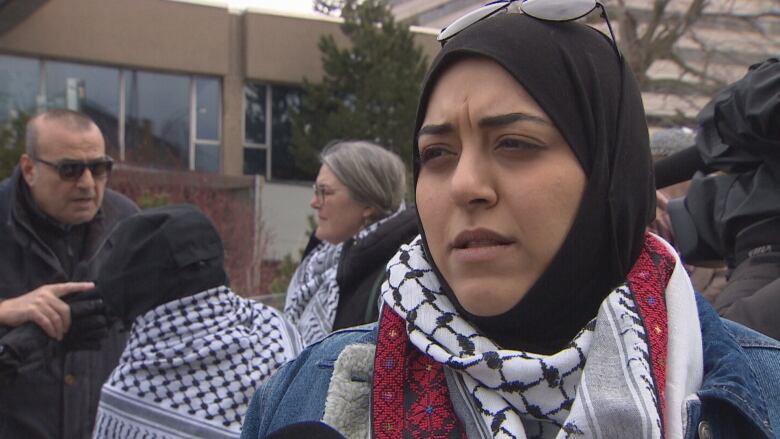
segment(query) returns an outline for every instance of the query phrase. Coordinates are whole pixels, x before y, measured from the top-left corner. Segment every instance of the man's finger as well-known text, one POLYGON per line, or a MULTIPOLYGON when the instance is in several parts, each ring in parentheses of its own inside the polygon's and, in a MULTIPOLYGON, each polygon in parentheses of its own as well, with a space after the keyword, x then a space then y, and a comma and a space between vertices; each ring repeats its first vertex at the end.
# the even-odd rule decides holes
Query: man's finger
POLYGON ((61 297, 77 292, 83 291, 94 288, 94 282, 68 282, 66 283, 54 284, 48 285, 51 292, 57 297, 61 297))
POLYGON ((51 307, 56 313, 62 323, 62 332, 63 334, 68 331, 71 323, 71 311, 69 306, 65 303, 59 299, 55 299, 49 303, 51 307))
MULTIPOLYGON (((30 320, 39 326, 46 334, 48 336, 55 339, 60 340, 61 336, 47 312, 46 308, 37 308, 31 311, 30 320)), ((55 315, 57 314, 52 311, 55 315)))
POLYGON ((63 339, 67 329, 65 325, 65 321, 56 308, 50 303, 45 311, 54 328, 57 335, 57 340, 61 340, 63 339))

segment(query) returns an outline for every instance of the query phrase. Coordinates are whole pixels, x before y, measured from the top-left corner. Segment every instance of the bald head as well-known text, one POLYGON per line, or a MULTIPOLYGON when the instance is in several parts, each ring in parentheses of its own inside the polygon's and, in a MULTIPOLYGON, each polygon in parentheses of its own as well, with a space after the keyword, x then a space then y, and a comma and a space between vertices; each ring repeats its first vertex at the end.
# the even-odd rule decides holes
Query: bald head
POLYGON ((107 172, 92 173, 87 164, 106 160, 104 138, 96 124, 88 117, 80 113, 68 110, 52 110, 32 118, 27 125, 26 153, 21 156, 19 166, 23 177, 37 206, 48 216, 60 224, 76 225, 90 221, 94 218, 101 205, 108 176, 107 172), (82 173, 72 178, 60 173, 61 164, 82 164, 82 173))
POLYGON ((36 157, 38 153, 41 125, 51 123, 59 125, 66 130, 78 133, 82 133, 93 130, 100 130, 90 117, 82 113, 76 111, 65 109, 53 109, 35 116, 29 120, 26 126, 26 154, 32 157, 36 157))

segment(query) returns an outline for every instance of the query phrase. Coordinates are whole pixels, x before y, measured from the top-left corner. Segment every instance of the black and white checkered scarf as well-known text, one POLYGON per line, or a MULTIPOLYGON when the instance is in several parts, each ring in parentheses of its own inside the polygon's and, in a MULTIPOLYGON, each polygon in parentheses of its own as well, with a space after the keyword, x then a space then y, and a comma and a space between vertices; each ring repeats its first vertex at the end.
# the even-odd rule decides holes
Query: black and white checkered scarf
MULTIPOLYGON (((337 273, 344 243, 334 244, 322 242, 304 258, 291 280, 287 290, 286 301, 284 309, 285 315, 298 329, 305 345, 309 345, 323 338, 332 332, 339 300, 339 286, 337 282, 337 273)), ((353 239, 357 242, 372 234, 383 224, 396 216, 406 208, 402 205, 398 210, 391 215, 369 225, 356 234, 353 239)))
POLYGON ((656 438, 663 437, 664 427, 673 433, 665 437, 679 437, 682 431, 681 408, 683 398, 698 389, 702 373, 700 333, 692 289, 678 261, 666 293, 669 310, 669 327, 682 330, 670 343, 667 377, 667 407, 675 407, 663 426, 657 396, 652 390, 647 339, 630 289, 624 285, 613 290, 603 302, 596 319, 584 327, 567 346, 555 354, 549 355, 502 349, 461 316, 446 295, 423 250, 420 237, 401 249, 388 265, 388 279, 382 287, 382 300, 406 321, 410 342, 437 361, 461 373, 488 431, 496 438, 635 437, 656 438), (671 300, 670 290, 677 292, 671 300))
POLYGON ((94 433, 94 438, 157 437, 238 437, 246 409, 257 387, 285 362, 295 358, 301 349, 301 342, 296 330, 285 321, 281 314, 272 308, 237 295, 225 287, 218 287, 156 307, 135 320, 124 352, 117 367, 103 386, 94 433))

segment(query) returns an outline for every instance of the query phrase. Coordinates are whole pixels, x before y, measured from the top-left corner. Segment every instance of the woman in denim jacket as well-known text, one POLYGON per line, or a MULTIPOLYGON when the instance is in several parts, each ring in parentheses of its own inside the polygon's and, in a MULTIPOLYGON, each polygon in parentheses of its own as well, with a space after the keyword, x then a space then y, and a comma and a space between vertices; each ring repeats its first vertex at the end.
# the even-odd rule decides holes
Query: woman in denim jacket
POLYGON ((257 391, 244 422, 242 438, 260 438, 305 421, 320 421, 350 438, 562 438, 575 437, 634 438, 746 438, 775 437, 780 426, 780 344, 738 325, 721 319, 695 294, 676 253, 663 239, 644 231, 654 215, 655 196, 644 110, 636 81, 610 38, 586 25, 560 21, 587 13, 539 10, 534 7, 555 2, 525 2, 492 4, 443 30, 443 46, 424 82, 417 116, 414 176, 421 236, 400 250, 388 265, 380 321, 375 325, 339 331, 306 350, 257 391))

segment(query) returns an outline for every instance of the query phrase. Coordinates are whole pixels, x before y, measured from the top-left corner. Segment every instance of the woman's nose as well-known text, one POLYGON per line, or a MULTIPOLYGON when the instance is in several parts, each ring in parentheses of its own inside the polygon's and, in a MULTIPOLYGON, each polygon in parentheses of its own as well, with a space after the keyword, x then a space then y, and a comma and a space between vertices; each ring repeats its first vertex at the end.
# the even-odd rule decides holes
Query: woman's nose
POLYGON ((492 205, 497 201, 497 196, 490 164, 490 159, 481 152, 474 153, 468 152, 465 147, 452 174, 451 185, 452 196, 459 205, 470 208, 481 205, 492 205))

